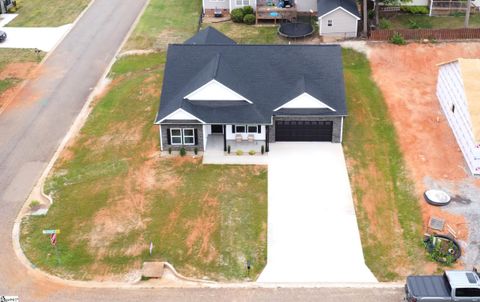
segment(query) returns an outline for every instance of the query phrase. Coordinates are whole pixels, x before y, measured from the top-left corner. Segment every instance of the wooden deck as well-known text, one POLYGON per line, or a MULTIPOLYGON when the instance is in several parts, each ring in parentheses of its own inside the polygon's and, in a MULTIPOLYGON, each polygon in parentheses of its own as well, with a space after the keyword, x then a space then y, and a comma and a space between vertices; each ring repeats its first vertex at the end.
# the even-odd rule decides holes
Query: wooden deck
POLYGON ((257 23, 259 19, 260 20, 272 20, 276 23, 277 20, 287 20, 292 21, 297 18, 297 10, 295 6, 288 8, 281 8, 274 6, 269 6, 259 4, 261 5, 257 5, 256 14, 257 23))

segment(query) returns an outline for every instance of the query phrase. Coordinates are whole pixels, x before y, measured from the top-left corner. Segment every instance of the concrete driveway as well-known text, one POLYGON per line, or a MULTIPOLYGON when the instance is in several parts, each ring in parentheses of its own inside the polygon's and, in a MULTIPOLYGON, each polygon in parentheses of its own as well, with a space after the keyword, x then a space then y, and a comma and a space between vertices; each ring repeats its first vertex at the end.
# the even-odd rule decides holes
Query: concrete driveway
POLYGON ((343 151, 341 144, 323 143, 276 143, 271 145, 269 156, 268 187, 268 262, 266 267, 257 282, 373 282, 377 281, 365 264, 360 239, 343 151))

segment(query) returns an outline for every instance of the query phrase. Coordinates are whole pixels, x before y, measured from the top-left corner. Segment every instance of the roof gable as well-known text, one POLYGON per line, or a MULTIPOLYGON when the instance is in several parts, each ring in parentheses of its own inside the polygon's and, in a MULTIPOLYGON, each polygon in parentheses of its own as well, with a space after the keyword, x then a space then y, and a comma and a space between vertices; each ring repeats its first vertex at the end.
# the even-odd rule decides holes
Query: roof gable
POLYGON ((204 122, 195 116, 181 108, 178 109, 158 121, 158 123, 160 123, 165 120, 197 120, 203 123, 205 123, 204 122))
POLYGON ((312 96, 306 92, 304 92, 281 106, 273 110, 277 111, 281 109, 321 109, 325 108, 331 110, 331 111, 335 111, 336 110, 327 105, 323 102, 312 96))
POLYGON ((358 20, 360 19, 360 15, 357 4, 356 4, 355 0, 317 0, 317 16, 320 18, 339 9, 341 9, 354 17, 358 20))
POLYGON ((216 80, 212 78, 212 80, 194 91, 183 97, 191 101, 245 101, 249 103, 253 103, 244 97, 216 80))
POLYGON ((237 43, 216 29, 210 26, 208 26, 208 27, 200 31, 195 35, 184 42, 184 44, 228 44, 233 45, 237 43))

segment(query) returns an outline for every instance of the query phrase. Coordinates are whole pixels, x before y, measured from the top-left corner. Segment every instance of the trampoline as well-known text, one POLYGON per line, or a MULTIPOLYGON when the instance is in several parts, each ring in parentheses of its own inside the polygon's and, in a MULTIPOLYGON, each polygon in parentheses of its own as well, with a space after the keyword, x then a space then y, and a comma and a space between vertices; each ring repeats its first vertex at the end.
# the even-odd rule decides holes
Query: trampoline
POLYGON ((278 30, 278 34, 284 37, 293 39, 296 38, 304 38, 309 36, 313 34, 314 33, 314 29, 312 25, 308 23, 294 22, 296 23, 283 23, 279 26, 278 30))

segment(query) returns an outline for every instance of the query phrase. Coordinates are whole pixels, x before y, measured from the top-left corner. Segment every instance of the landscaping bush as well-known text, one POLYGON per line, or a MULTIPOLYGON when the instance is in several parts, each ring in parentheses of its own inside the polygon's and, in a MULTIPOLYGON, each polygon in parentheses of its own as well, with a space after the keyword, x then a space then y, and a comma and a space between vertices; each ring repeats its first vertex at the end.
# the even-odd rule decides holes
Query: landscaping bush
POLYGON ((194 154, 197 155, 198 153, 198 149, 196 146, 194 149, 194 154))
POLYGON ((255 24, 256 19, 255 15, 251 14, 248 14, 244 16, 243 21, 246 24, 250 25, 255 24))
POLYGON ((382 29, 390 29, 392 25, 390 21, 384 18, 382 18, 379 22, 379 28, 382 29))
POLYGON ((180 153, 180 157, 181 155, 182 157, 186 155, 186 151, 185 148, 182 147, 179 152, 180 153))
POLYGON ((432 25, 429 20, 424 20, 420 19, 414 20, 415 19, 410 19, 408 20, 409 24, 408 27, 411 29, 431 28, 432 28, 432 25))
POLYGON ((406 43, 405 39, 403 37, 400 33, 397 32, 396 31, 390 39, 390 42, 396 45, 405 45, 406 43))
POLYGON ((413 14, 429 14, 429 10, 427 6, 403 6, 399 9, 401 9, 401 11, 413 14))
POLYGON ((242 150, 238 150, 237 149, 236 154, 240 156, 243 155, 243 151, 242 150))
POLYGON ((37 209, 39 206, 40 208, 40 202, 37 200, 32 200, 30 204, 31 205, 29 205, 32 210, 37 209))
POLYGON ((244 15, 246 15, 253 14, 254 12, 254 11, 253 7, 249 6, 245 6, 244 8, 243 6, 243 10, 242 8, 244 15))
POLYGON ((255 155, 256 153, 256 151, 255 150, 251 150, 247 153, 249 153, 249 155, 255 155))
POLYGON ((170 146, 168 149, 168 153, 171 154, 172 154, 172 149, 170 146))
POLYGON ((263 155, 265 151, 265 147, 263 144, 261 147, 261 154, 263 155))
POLYGON ((243 22, 244 14, 243 10, 240 8, 235 8, 237 9, 233 9, 230 14, 233 22, 239 23, 243 22))
POLYGON ((231 152, 231 147, 229 144, 227 147, 227 153, 230 154, 231 152))

